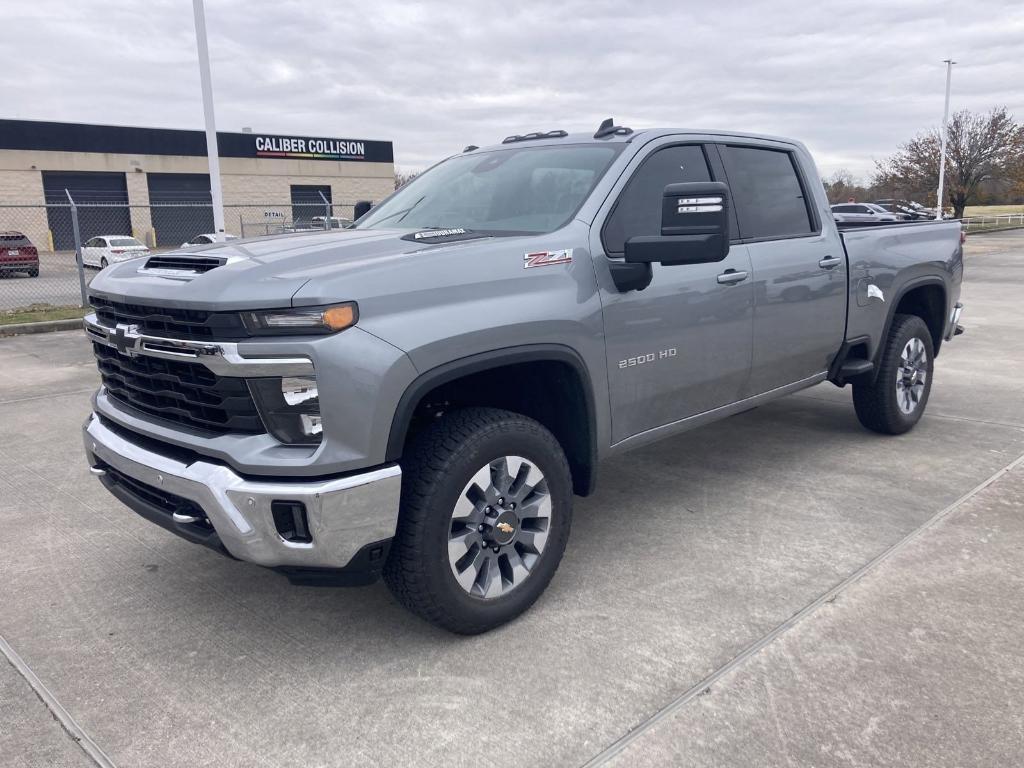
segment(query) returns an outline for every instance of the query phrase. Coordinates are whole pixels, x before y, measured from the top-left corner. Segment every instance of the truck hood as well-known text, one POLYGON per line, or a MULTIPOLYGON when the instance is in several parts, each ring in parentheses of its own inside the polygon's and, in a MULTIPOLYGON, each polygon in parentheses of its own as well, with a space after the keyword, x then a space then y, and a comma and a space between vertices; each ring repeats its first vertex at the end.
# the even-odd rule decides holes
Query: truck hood
POLYGON ((234 241, 198 248, 166 252, 113 265, 96 276, 89 287, 90 293, 115 301, 134 301, 168 307, 213 310, 236 310, 312 304, 308 297, 293 301, 304 285, 312 280, 329 282, 333 286, 348 286, 347 295, 334 296, 332 300, 356 299, 353 274, 383 269, 390 271, 402 262, 437 252, 469 247, 488 237, 429 243, 404 239, 409 230, 332 230, 234 241), (183 260, 210 258, 225 261, 222 265, 199 274, 158 267, 159 261, 177 257, 183 260))

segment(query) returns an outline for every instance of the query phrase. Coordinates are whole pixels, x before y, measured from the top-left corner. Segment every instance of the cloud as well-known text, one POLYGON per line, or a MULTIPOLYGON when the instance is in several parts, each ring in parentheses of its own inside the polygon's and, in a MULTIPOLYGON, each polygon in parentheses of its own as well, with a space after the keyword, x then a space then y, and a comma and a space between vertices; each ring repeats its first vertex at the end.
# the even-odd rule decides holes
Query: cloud
MULTIPOLYGON (((543 129, 591 130, 607 115, 632 126, 713 127, 790 136, 806 141, 825 174, 842 166, 863 177, 899 143, 941 121, 945 57, 956 58, 952 107, 984 110, 1001 103, 1024 119, 1024 92, 1020 78, 1024 8, 1018 1, 977 0, 969 5, 938 0, 862 0, 857 3, 757 2, 684 3, 563 0, 559 2, 350 2, 310 3, 273 0, 206 0, 218 128, 393 140, 399 165, 417 169, 473 143, 484 145, 510 134, 543 129)), ((37 0, 6 11, 5 64, 0 79, 5 94, 3 116, 198 129, 202 124, 191 5, 183 0, 110 0, 102 5, 37 0)))

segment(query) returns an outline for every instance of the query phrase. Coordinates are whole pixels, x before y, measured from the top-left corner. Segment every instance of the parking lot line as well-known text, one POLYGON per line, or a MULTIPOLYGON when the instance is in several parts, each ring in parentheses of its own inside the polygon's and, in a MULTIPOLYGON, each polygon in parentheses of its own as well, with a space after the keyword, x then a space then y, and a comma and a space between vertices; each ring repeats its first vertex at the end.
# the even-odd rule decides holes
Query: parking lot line
POLYGON ((709 691, 714 683, 768 646, 778 638, 815 612, 823 605, 834 601, 837 596, 929 530, 972 498, 1024 463, 1024 453, 938 512, 918 527, 870 560, 837 584, 800 610, 746 647, 738 654, 583 764, 583 768, 594 768, 607 764, 652 728, 699 696, 709 691))
POLYGON ((116 768, 116 766, 93 739, 81 727, 67 710, 32 670, 1 634, 0 637, 0 650, 10 663, 25 680, 67 733, 100 768, 116 768))

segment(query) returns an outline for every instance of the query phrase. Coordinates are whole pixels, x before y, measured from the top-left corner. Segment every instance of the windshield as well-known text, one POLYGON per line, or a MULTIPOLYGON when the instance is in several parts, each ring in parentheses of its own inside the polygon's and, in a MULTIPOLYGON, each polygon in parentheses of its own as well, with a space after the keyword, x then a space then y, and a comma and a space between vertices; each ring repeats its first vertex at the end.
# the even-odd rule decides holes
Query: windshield
POLYGON ((111 247, 131 247, 144 246, 141 242, 133 238, 113 238, 109 240, 111 247))
POLYGON ((388 228, 425 229, 457 228, 494 234, 546 233, 563 226, 576 213, 620 149, 622 145, 569 145, 565 146, 525 147, 450 158, 414 179, 383 204, 369 212, 355 227, 361 229, 388 228))

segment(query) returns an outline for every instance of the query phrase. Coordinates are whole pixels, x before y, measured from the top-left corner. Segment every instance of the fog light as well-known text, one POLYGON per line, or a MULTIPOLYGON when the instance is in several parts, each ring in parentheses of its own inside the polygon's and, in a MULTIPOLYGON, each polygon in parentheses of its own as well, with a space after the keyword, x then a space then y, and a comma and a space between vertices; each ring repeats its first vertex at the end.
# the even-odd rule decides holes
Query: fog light
POLYGON ((283 443, 313 445, 322 442, 322 426, 316 377, 285 377, 283 378, 251 379, 249 385, 265 425, 272 435, 283 443))

